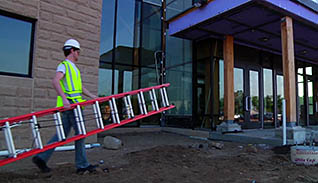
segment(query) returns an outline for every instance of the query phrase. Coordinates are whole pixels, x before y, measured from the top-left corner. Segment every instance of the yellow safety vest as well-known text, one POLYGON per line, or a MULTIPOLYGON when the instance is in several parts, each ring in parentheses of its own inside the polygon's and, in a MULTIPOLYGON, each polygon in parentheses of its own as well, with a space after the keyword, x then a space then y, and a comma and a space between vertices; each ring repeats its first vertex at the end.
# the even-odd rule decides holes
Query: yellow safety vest
MULTIPOLYGON (((66 81, 66 83, 63 82, 63 80, 60 80, 60 85, 62 89, 66 96, 66 98, 73 101, 73 103, 76 103, 85 101, 86 100, 82 99, 82 84, 80 72, 78 69, 78 76, 76 70, 72 66, 71 64, 66 61, 63 61, 59 64, 64 64, 65 68, 65 73, 64 77, 66 81)), ((57 98, 57 102, 56 107, 60 107, 63 106, 63 100, 61 96, 58 96, 57 98)))

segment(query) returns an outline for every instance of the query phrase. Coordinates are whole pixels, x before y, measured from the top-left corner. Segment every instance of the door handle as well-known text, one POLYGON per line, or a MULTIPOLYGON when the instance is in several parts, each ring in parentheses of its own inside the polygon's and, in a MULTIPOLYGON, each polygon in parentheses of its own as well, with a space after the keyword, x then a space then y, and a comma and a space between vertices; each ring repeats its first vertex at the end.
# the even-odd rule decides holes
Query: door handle
POLYGON ((245 111, 249 111, 249 105, 248 107, 249 103, 248 102, 249 96, 246 96, 245 99, 245 111))

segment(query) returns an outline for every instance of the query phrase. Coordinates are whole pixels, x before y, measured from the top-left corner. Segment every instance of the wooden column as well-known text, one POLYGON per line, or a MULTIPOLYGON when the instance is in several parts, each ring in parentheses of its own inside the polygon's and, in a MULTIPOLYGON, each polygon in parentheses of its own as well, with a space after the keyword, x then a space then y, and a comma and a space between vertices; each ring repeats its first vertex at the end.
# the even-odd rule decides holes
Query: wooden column
POLYGON ((281 19, 281 31, 282 51, 283 63, 284 85, 284 95, 286 102, 286 121, 289 122, 288 126, 295 126, 296 124, 296 89, 295 82, 296 84, 295 75, 295 66, 294 51, 293 30, 293 19, 287 16, 281 19))
POLYGON ((233 122, 234 120, 234 44, 233 37, 231 36, 226 36, 224 42, 223 48, 224 64, 224 121, 227 122, 233 122))

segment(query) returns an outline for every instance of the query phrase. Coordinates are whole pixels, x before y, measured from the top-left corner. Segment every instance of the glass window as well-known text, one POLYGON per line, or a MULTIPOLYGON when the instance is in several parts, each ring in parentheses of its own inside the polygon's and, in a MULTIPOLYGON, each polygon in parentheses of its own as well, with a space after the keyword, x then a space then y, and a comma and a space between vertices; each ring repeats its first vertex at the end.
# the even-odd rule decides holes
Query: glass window
POLYGON ((174 16, 175 16, 192 7, 192 1, 194 0, 168 0, 167 3, 167 20, 173 17, 174 16))
POLYGON ((280 123, 282 120, 282 109, 283 111, 282 105, 282 101, 284 98, 284 77, 281 75, 277 75, 277 118, 280 123))
POLYGON ((99 69, 98 86, 98 96, 101 97, 107 96, 111 95, 112 87, 112 73, 111 64, 103 64, 99 69))
POLYGON ((175 109, 171 110, 168 111, 168 114, 175 114, 182 115, 186 114, 191 115, 192 113, 192 63, 191 63, 189 64, 188 64, 169 69, 167 72, 167 80, 171 84, 168 88, 169 99, 170 103, 173 103, 176 107, 175 109))
POLYGON ((250 71, 250 93, 251 101, 250 116, 250 120, 253 122, 258 122, 259 120, 259 72, 257 71, 250 71))
POLYGON ((218 82, 219 86, 219 120, 222 121, 224 120, 224 62, 225 61, 221 60, 219 62, 219 78, 218 82))
POLYGON ((129 65, 133 64, 134 47, 139 47, 139 31, 140 23, 139 25, 140 19, 140 2, 133 0, 118 0, 117 18, 116 47, 116 54, 115 58, 117 63, 129 64, 129 65))
POLYGON ((155 65, 154 56, 155 51, 160 50, 161 50, 161 8, 152 4, 144 3, 143 5, 142 22, 143 20, 142 31, 142 37, 141 64, 143 66, 153 66, 155 65))
POLYGON ((101 31, 100 40, 100 60, 104 62, 112 62, 113 41, 114 29, 114 24, 115 4, 115 0, 105 0, 103 1, 102 10, 101 31))
POLYGON ((114 80, 115 87, 114 85, 115 94, 120 93, 126 92, 138 89, 137 87, 138 83, 138 68, 134 68, 131 66, 126 66, 116 65, 115 68, 115 76, 114 80))
POLYGON ((28 18, 19 18, 16 16, 5 16, 0 13, 0 58, 1 63, 0 68, 0 73, 11 75, 31 76, 32 56, 32 48, 34 32, 33 33, 35 21, 28 18))
POLYGON ((173 37, 171 36, 167 36, 166 53, 166 58, 167 62, 166 67, 169 67, 175 65, 179 65, 192 60, 192 46, 191 41, 173 37))

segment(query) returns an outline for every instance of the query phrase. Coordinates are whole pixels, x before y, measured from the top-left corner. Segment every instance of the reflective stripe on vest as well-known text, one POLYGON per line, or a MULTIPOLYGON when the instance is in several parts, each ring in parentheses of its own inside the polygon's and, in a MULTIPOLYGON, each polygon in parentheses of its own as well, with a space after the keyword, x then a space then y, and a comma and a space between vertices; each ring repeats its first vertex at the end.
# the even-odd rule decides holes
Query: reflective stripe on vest
MULTIPOLYGON (((76 73, 76 71, 74 67, 69 63, 66 61, 64 61, 59 64, 64 64, 65 68, 65 74, 64 76, 65 80, 60 80, 60 85, 67 98, 68 99, 73 101, 73 103, 76 103, 86 101, 84 100, 83 100, 81 95, 82 93, 82 85, 80 72, 78 69, 76 73), (65 82, 66 80, 66 84, 65 82)), ((57 99, 57 107, 59 107, 63 106, 63 102, 62 97, 58 96, 57 99)))

